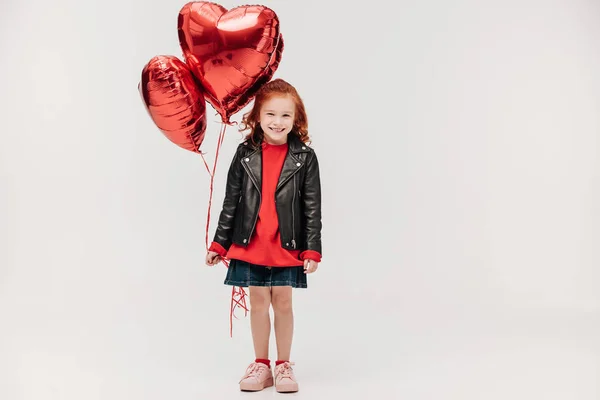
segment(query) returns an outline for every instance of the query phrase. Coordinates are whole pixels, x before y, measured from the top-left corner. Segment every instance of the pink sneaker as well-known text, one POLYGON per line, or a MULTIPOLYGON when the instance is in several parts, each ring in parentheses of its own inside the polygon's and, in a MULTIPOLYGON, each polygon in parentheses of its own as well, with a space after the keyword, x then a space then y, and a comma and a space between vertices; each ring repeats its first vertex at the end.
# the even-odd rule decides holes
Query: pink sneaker
POLYGON ((273 378, 271 370, 268 366, 262 363, 253 362, 248 367, 245 374, 240 381, 240 390, 245 391, 260 391, 267 387, 273 386, 273 378))
POLYGON ((289 362, 285 362, 275 367, 275 386, 277 392, 297 392, 299 389, 292 368, 293 363, 289 362))

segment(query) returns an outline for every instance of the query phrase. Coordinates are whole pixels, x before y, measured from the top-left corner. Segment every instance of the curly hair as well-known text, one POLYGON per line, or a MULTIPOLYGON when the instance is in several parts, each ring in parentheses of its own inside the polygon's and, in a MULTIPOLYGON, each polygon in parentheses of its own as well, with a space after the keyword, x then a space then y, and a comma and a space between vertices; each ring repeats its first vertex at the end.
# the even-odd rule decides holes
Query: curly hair
POLYGON ((308 131, 308 121, 304 104, 296 89, 290 84, 282 79, 278 78, 268 82, 260 88, 255 97, 252 109, 244 115, 240 124, 240 132, 251 131, 246 135, 245 139, 250 141, 255 146, 260 145, 265 137, 259 122, 260 110, 264 102, 277 95, 288 95, 292 97, 295 105, 295 120, 290 134, 294 134, 304 143, 310 143, 308 131))

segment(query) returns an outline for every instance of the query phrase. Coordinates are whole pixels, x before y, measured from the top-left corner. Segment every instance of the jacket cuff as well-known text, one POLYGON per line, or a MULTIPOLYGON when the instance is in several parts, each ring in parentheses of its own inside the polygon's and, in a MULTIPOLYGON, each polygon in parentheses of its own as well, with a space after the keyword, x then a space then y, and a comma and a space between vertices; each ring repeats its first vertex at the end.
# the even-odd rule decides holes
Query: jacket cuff
POLYGON ((227 253, 227 252, 224 247, 217 242, 215 242, 213 241, 209 249, 209 251, 213 251, 218 253, 222 258, 226 257, 227 253))
POLYGON ((309 259, 316 262, 321 262, 322 255, 318 252, 313 250, 304 250, 299 256, 301 260, 309 259))

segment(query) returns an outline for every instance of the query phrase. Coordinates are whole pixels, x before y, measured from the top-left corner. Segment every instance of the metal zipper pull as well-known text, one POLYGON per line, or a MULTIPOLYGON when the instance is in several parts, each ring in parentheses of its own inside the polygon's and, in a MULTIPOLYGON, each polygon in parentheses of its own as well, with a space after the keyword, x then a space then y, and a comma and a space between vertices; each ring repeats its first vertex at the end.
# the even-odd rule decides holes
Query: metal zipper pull
POLYGON ((296 248, 296 243, 294 239, 292 239, 291 244, 292 242, 292 247, 295 248, 296 248))

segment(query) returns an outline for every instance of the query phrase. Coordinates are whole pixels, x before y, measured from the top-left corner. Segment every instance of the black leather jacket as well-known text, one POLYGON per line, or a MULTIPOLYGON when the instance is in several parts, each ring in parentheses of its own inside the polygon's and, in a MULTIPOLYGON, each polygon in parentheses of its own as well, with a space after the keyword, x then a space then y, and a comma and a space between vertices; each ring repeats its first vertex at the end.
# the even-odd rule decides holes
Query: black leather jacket
MULTIPOLYGON (((321 239, 321 194, 319 164, 314 150, 300 140, 292 131, 288 136, 288 150, 276 188, 275 201, 282 247, 291 250, 313 250, 322 254, 321 239)), ((232 243, 246 247, 252 239, 258 216, 261 203, 262 173, 262 149, 253 147, 248 140, 239 145, 230 166, 227 179, 225 198, 213 240, 228 250, 232 243)))

